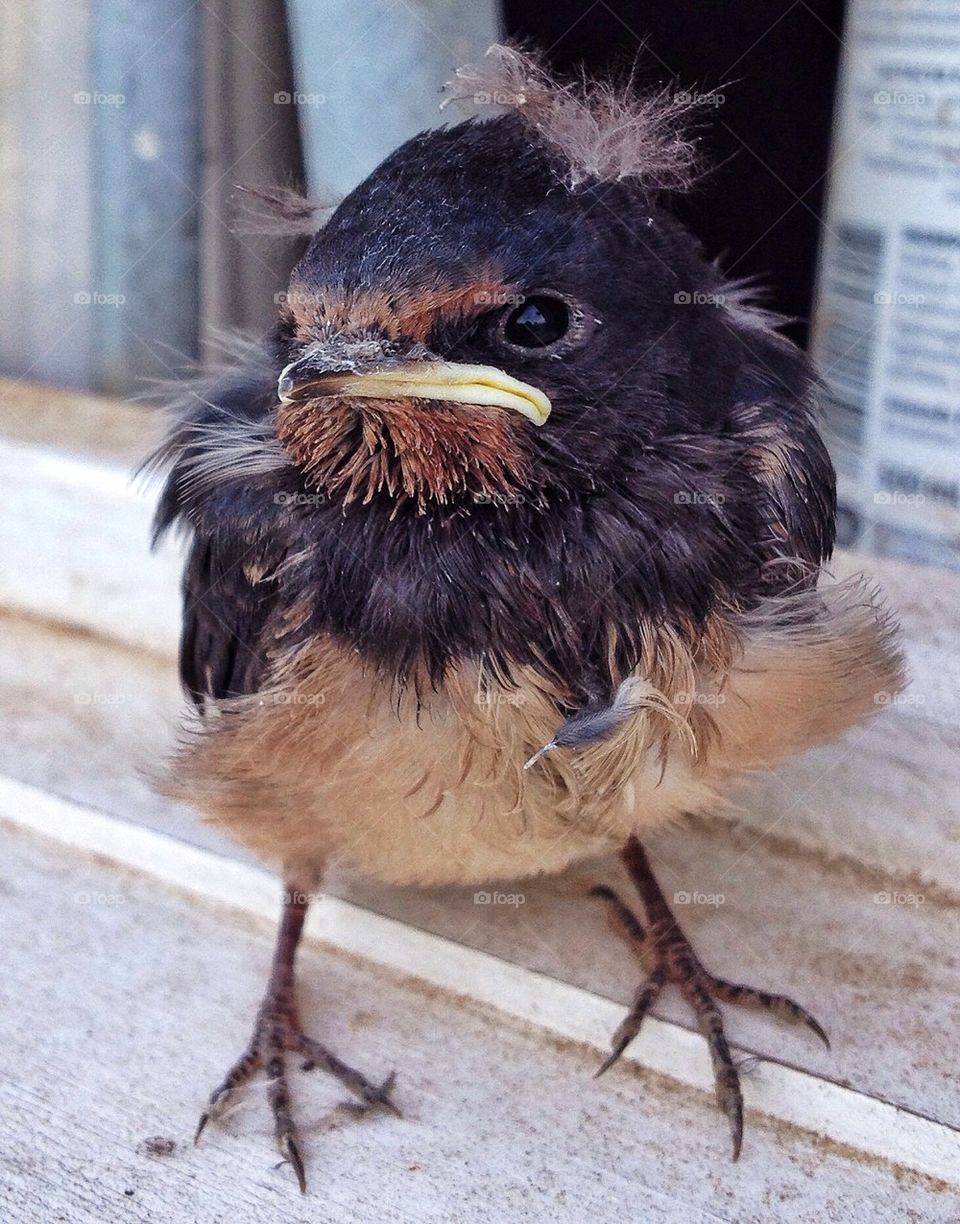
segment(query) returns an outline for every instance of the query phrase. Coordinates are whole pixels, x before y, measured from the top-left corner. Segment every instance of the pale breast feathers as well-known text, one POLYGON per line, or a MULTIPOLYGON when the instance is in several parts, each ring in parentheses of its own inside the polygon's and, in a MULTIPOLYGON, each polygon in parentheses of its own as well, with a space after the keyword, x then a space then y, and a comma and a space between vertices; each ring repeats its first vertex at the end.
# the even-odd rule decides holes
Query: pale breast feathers
POLYGON ((716 804, 733 778, 833 737, 878 709, 903 680, 891 624, 872 590, 859 579, 764 602, 751 616, 716 622, 694 655, 669 631, 650 629, 643 668, 630 678, 636 711, 609 738, 574 749, 557 749, 525 771, 524 762, 553 736, 562 717, 558 694, 530 669, 519 672, 516 687, 500 686, 480 667, 465 664, 418 704, 365 666, 356 652, 325 639, 276 656, 271 675, 257 695, 224 701, 183 744, 176 768, 178 794, 195 800, 242 841, 269 859, 342 860, 390 882, 431 884, 518 876, 558 870, 580 856, 618 847, 628 834, 716 804))

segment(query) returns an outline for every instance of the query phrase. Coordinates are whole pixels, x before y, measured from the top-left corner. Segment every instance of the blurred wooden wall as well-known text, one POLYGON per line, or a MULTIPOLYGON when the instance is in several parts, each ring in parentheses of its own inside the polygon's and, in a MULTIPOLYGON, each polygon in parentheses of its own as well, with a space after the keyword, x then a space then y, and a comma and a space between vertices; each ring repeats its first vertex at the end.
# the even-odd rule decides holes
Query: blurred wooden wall
POLYGON ((135 394, 151 379, 171 376, 199 354, 202 336, 222 328, 264 329, 275 311, 274 295, 285 283, 291 257, 289 249, 232 235, 235 184, 302 180, 295 107, 274 103, 275 94, 292 89, 283 0, 32 0, 0 7, 0 373, 76 387, 135 394))
POLYGON ((217 354, 216 334, 223 329, 238 328, 259 333, 267 330, 276 315, 275 295, 284 289, 300 244, 233 232, 244 211, 236 186, 282 184, 302 188, 304 182, 296 106, 281 99, 292 96, 293 86, 285 8, 282 0, 205 0, 203 15, 204 68, 203 77, 202 207, 200 213, 201 334, 206 353, 217 354))
POLYGON ((88 5, 59 3, 55 0, 32 0, 21 5, 0 5, 0 370, 5 373, 45 379, 65 385, 90 386, 93 372, 93 311, 74 300, 94 286, 91 183, 93 107, 79 99, 90 87, 89 59, 90 17, 88 5))
POLYGON ((323 198, 345 194, 396 147, 421 130, 463 117, 454 112, 440 113, 441 91, 459 64, 478 60, 501 35, 500 0, 333 0, 288 0, 297 99, 307 175, 312 193, 323 198))
POLYGON ((269 326, 298 246, 232 232, 237 216, 237 184, 303 184, 305 163, 311 194, 334 199, 360 181, 386 153, 417 131, 440 121, 440 87, 460 62, 480 56, 500 32, 499 0, 288 0, 157 0, 17 0, 0 6, 0 374, 127 394, 142 391, 149 380, 174 375, 198 356, 213 358, 218 331, 234 328, 259 332, 269 326))

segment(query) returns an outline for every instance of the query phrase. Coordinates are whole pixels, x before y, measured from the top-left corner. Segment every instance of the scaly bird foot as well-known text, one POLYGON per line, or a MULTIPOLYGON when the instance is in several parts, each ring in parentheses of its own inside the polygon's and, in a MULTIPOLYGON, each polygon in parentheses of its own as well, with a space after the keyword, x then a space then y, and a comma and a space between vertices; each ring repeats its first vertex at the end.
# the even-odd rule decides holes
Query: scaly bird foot
POLYGON ((661 897, 663 910, 657 910, 649 928, 645 930, 634 914, 610 888, 598 886, 591 893, 607 901, 617 931, 625 936, 639 958, 646 976, 636 993, 627 1015, 612 1037, 611 1052, 596 1074, 600 1076, 618 1060, 632 1040, 638 1035, 644 1018, 667 983, 676 985, 695 1013, 699 1029, 708 1043, 714 1074, 717 1106, 727 1116, 731 1129, 734 1161, 740 1157, 743 1131, 743 1100, 739 1076, 726 1039, 722 1017, 716 1001, 765 1010, 787 1022, 805 1024, 829 1047, 828 1035, 814 1017, 792 999, 716 978, 704 968, 661 897))
POLYGON ((297 1129, 291 1113, 286 1072, 286 1055, 293 1054, 302 1058, 301 1070, 319 1068, 335 1076, 358 1100, 345 1106, 354 1114, 364 1114, 375 1109, 384 1109, 399 1116, 400 1112, 390 1096, 396 1077, 392 1072, 381 1085, 374 1084, 359 1072, 343 1062, 324 1046, 303 1034, 293 1008, 282 1000, 275 1000, 268 996, 261 1008, 249 1046, 213 1093, 197 1127, 194 1142, 198 1141, 206 1125, 219 1119, 240 1090, 262 1069, 266 1072, 269 1104, 273 1115, 276 1140, 280 1153, 294 1169, 301 1192, 306 1190, 304 1166, 300 1153, 297 1129))
POLYGON ((294 959, 309 902, 309 894, 292 887, 285 895, 283 912, 273 959, 273 971, 247 1048, 212 1094, 197 1127, 194 1142, 198 1141, 207 1124, 220 1118, 235 1095, 261 1068, 266 1072, 268 1101, 273 1115, 276 1140, 281 1154, 294 1170, 301 1193, 305 1193, 306 1181, 296 1127, 291 1113, 286 1072, 286 1055, 293 1054, 300 1058, 303 1071, 318 1068, 334 1076, 357 1098, 347 1106, 356 1116, 380 1108, 400 1116, 400 1111, 391 1098, 395 1077, 393 1072, 378 1086, 343 1062, 324 1046, 303 1034, 294 1000, 294 959))

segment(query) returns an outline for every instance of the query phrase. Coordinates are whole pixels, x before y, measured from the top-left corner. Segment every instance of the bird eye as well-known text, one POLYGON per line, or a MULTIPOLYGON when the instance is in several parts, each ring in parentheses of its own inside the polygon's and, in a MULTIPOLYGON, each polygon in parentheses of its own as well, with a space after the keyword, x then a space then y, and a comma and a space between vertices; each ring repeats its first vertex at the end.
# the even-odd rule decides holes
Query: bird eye
POLYGON ((526 298, 506 315, 501 324, 501 335, 507 343, 516 347, 529 350, 544 349, 554 345, 568 334, 574 321, 570 306, 564 299, 544 294, 536 294, 526 298))

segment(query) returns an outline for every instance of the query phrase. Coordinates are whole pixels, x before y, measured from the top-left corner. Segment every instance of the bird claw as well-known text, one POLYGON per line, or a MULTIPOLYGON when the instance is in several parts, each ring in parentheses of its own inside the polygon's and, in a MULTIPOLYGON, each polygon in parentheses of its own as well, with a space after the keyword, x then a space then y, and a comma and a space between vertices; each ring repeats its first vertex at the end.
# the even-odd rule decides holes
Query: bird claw
POLYGON ((267 1075, 268 1099, 273 1116, 278 1151, 294 1171, 301 1193, 306 1193, 305 1169, 299 1146, 297 1130, 290 1111, 284 1056, 290 1052, 307 1056, 301 1064, 303 1071, 319 1067, 338 1078, 359 1100, 346 1105, 348 1112, 358 1116, 379 1108, 401 1117, 399 1107, 390 1099, 397 1075, 392 1071, 379 1086, 368 1080, 358 1071, 344 1063, 324 1046, 303 1034, 292 1008, 268 997, 262 1008, 249 1046, 211 1096, 195 1132, 194 1143, 198 1142, 207 1124, 218 1121, 226 1111, 227 1102, 260 1070, 265 1069, 267 1075))
MULTIPOLYGON (((396 1073, 392 1070, 380 1086, 371 1085, 370 1092, 363 1092, 361 1101, 343 1101, 338 1108, 342 1111, 358 1118, 377 1111, 388 1112, 399 1118, 403 1116, 401 1110, 390 1097, 396 1078, 396 1073)), ((304 1069, 309 1069, 313 1064, 304 1064, 304 1069)))
POLYGON ((675 984, 696 1015, 698 1027, 707 1042, 713 1068, 717 1107, 727 1116, 730 1125, 734 1162, 740 1158, 743 1134, 743 1101, 739 1071, 731 1054, 717 1001, 769 1011, 787 1023, 803 1023, 829 1047, 829 1038, 819 1022, 807 1011, 787 996, 773 994, 715 977, 703 967, 676 921, 659 920, 646 931, 633 913, 610 888, 598 887, 592 893, 607 902, 615 924, 637 953, 647 974, 627 1013, 611 1040, 611 1052, 594 1075, 596 1079, 613 1066, 638 1034, 644 1018, 666 984, 675 984))
POLYGON ((227 1092, 212 1096, 208 1106, 201 1116, 195 1131, 193 1140, 194 1146, 198 1145, 201 1136, 208 1123, 218 1121, 224 1112, 223 1102, 231 1095, 227 1092))
POLYGON ((381 1109, 392 1113, 398 1117, 402 1117, 402 1112, 390 1096, 396 1083, 396 1071, 391 1071, 384 1080, 367 1099, 367 1105, 371 1110, 381 1109))
POLYGON ((306 1182, 304 1165, 295 1139, 292 1134, 287 1133, 280 1138, 278 1145, 281 1154, 292 1167, 297 1178, 299 1189, 302 1195, 306 1193, 306 1182))

